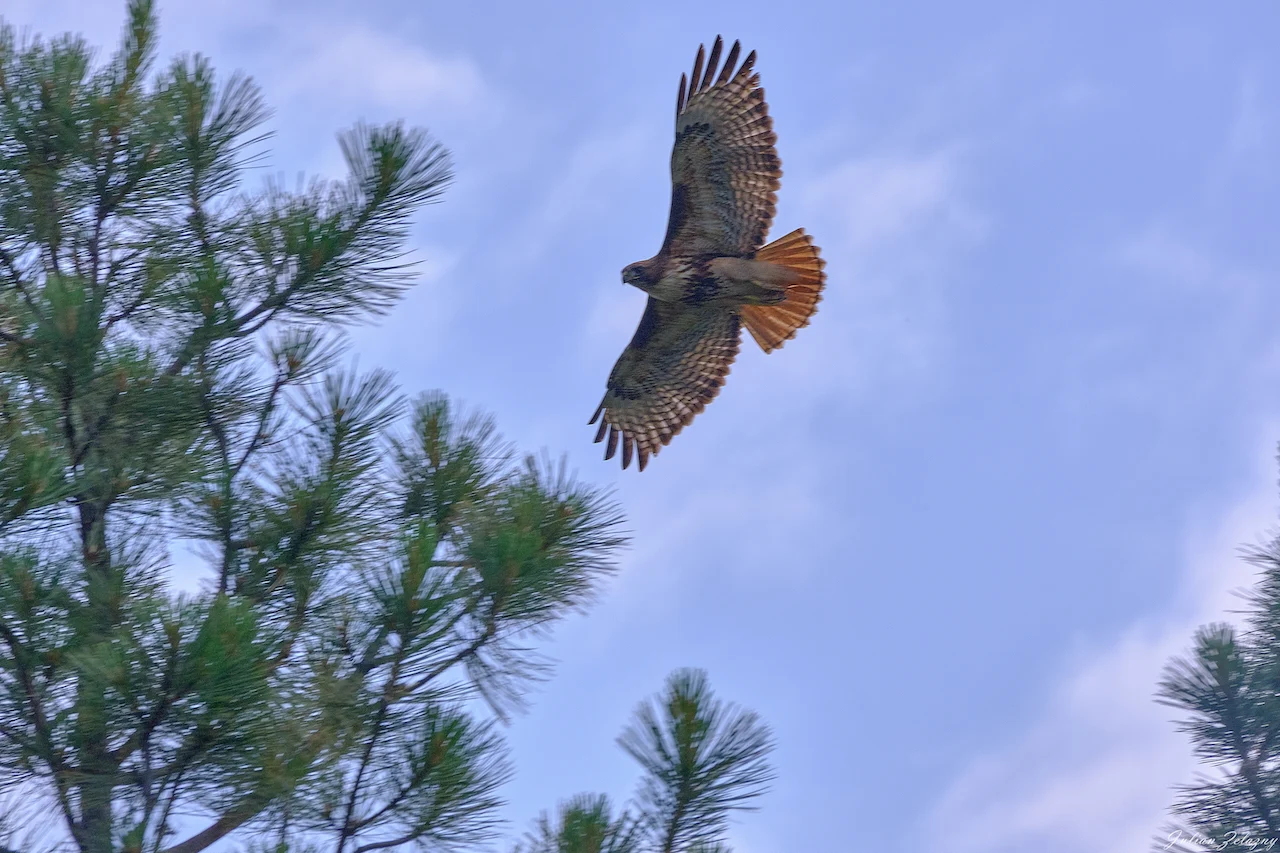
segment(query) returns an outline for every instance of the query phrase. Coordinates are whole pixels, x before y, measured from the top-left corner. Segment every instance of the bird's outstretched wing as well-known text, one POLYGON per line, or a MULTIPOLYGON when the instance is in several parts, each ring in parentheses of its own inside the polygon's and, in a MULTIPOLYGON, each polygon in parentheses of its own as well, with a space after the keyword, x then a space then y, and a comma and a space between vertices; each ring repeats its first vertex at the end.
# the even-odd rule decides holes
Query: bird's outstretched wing
POLYGON ((650 455, 655 454, 717 396, 740 347, 740 320, 734 311, 717 308, 696 307, 658 301, 650 297, 635 335, 618 360, 608 380, 608 391, 590 423, 602 418, 595 442, 608 438, 605 459, 613 458, 621 439, 623 468, 627 468, 635 450, 640 470, 644 469, 650 455))
POLYGON ((716 70, 724 42, 717 36, 704 71, 705 48, 700 45, 690 79, 682 74, 677 103, 676 131, 671 163, 673 187, 672 200, 663 253, 673 256, 712 255, 747 255, 763 244, 776 211, 776 195, 782 173, 775 147, 776 138, 758 74, 753 73, 756 52, 752 51, 734 73, 741 45, 736 41, 717 77, 716 70))

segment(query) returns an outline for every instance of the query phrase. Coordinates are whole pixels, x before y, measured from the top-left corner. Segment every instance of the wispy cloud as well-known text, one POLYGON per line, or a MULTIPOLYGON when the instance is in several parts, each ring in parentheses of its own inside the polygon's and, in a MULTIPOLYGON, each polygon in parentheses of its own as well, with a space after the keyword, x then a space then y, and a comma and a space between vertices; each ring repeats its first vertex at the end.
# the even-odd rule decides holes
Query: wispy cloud
POLYGON ((764 382, 784 383, 776 371, 785 370, 788 377, 783 385, 796 391, 855 403, 871 391, 911 391, 937 367, 946 345, 947 287, 956 280, 953 263, 984 240, 989 222, 970 194, 972 172, 960 145, 945 145, 919 151, 906 148, 882 150, 847 159, 798 188, 798 217, 823 248, 829 281, 818 315, 798 340, 759 369, 768 375, 764 382))
POLYGON ((1225 204, 1238 204, 1238 196, 1241 189, 1251 192, 1275 183, 1280 174, 1274 152, 1280 141, 1277 136, 1280 125, 1280 104, 1276 100, 1275 74, 1267 75, 1259 67, 1246 67, 1240 71, 1234 90, 1230 96, 1233 102, 1230 120, 1226 126, 1220 149, 1209 174, 1209 189, 1225 204))
POLYGON ((1097 253, 1105 263, 1093 274, 1115 292, 1115 299, 1098 307, 1098 320, 1074 343, 1065 344, 1057 361, 1058 405, 1064 417, 1060 425, 1073 430, 1088 424, 1105 425, 1120 411, 1183 421, 1190 411, 1208 405, 1228 388, 1230 398, 1242 406, 1241 414, 1271 410, 1270 390, 1280 373, 1280 347, 1273 336, 1270 315, 1271 278, 1265 268, 1244 262, 1215 240, 1175 218, 1161 218, 1142 226, 1097 253), (1168 346, 1173 335, 1179 336, 1178 347, 1168 346))
POLYGON ((1240 298, 1262 284, 1261 277, 1252 271, 1231 264, 1205 246, 1197 236, 1167 221, 1156 221, 1144 227, 1134 234, 1121 240, 1116 247, 1113 257, 1117 263, 1138 275, 1140 282, 1164 287, 1171 286, 1194 291, 1212 290, 1224 295, 1240 298))
POLYGON ((1224 512, 1195 512, 1183 549, 1185 557, 1171 605, 1140 617, 1117 635, 1097 638, 1091 649, 1067 664, 1036 721, 971 761, 933 808, 928 823, 926 848, 945 853, 1000 853, 1032 849, 1066 853, 1133 853, 1147 848, 1162 828, 1174 796, 1171 786, 1189 781, 1195 765, 1186 739, 1171 722, 1175 712, 1154 702, 1156 686, 1170 657, 1188 651, 1194 630, 1207 622, 1228 620, 1242 606, 1235 593, 1251 584, 1254 570, 1237 555, 1240 544, 1255 542, 1274 525, 1276 501, 1272 440, 1280 424, 1269 422, 1256 446, 1257 466, 1248 485, 1224 512))
MULTIPOLYGON (((508 245, 503 250, 502 261, 522 266, 545 258, 555 250, 582 250, 583 233, 593 233, 597 238, 601 221, 623 221, 619 207, 626 204, 626 183, 635 177, 626 175, 626 170, 644 156, 659 150, 657 130, 639 122, 620 127, 599 128, 585 133, 566 151, 550 141, 544 148, 545 164, 538 174, 539 186, 531 196, 529 206, 513 224, 508 245)), ((611 278, 618 279, 619 264, 611 278)), ((655 222, 654 231, 660 234, 659 224, 655 222)), ((665 126, 660 137, 666 138, 665 126)))
POLYGON ((1255 73, 1246 73, 1241 76, 1236 93, 1234 113, 1227 133, 1226 150, 1231 158, 1250 158, 1268 153, 1268 141, 1274 134, 1276 117, 1269 113, 1264 103, 1261 78, 1255 73))
POLYGON ((440 56, 395 35, 350 22, 331 22, 298 28, 280 27, 281 42, 273 57, 273 90, 277 97, 332 101, 339 98, 403 112, 426 106, 478 110, 488 106, 491 93, 474 61, 462 55, 440 56))
MULTIPOLYGON (((944 347, 950 264, 984 240, 988 222, 971 195, 969 166, 959 146, 941 146, 919 152, 889 147, 840 161, 790 185, 785 216, 775 223, 773 237, 800 225, 814 235, 828 263, 827 293, 813 322, 779 351, 765 357, 748 338, 719 398, 653 462, 642 483, 626 482, 627 506, 637 528, 646 532, 627 562, 645 568, 619 577, 612 593, 629 608, 678 608, 693 548, 719 583, 809 584, 824 564, 807 556, 805 543, 829 541, 833 531, 856 537, 857 519, 823 498, 851 465, 847 437, 821 428, 834 407, 864 410, 871 399, 879 413, 910 402, 940 368, 938 356, 944 347), (723 531, 750 528, 750 539, 724 540, 723 531)), ((628 342, 643 302, 618 286, 603 296, 593 313, 586 346, 606 370, 628 342)))

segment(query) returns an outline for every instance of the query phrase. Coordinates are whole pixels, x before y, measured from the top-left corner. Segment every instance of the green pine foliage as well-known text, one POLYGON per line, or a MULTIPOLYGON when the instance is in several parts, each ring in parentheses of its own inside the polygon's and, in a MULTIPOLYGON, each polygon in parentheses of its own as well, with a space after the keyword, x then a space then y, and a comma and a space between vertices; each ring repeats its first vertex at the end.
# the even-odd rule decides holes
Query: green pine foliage
POLYGON ((772 734, 755 714, 725 703, 714 696, 703 671, 681 669, 670 676, 663 694, 640 705, 617 743, 642 766, 643 774, 635 803, 614 816, 607 796, 582 794, 562 804, 555 820, 543 813, 516 853, 731 853, 724 839, 732 812, 754 810, 754 801, 766 791, 774 776, 769 760, 773 747, 772 734))
MULTIPOLYGON (((340 138, 349 176, 288 190, 278 182, 251 190, 244 173, 260 153, 268 111, 249 78, 218 78, 207 59, 190 55, 158 68, 151 0, 132 0, 121 48, 98 68, 82 39, 23 39, 0 27, 0 789, 1 832, 11 846, 103 853, 193 853, 220 842, 255 850, 354 853, 385 849, 470 850, 497 837, 502 785, 513 773, 500 728, 547 666, 529 647, 556 621, 590 603, 627 540, 613 499, 546 459, 517 455, 488 419, 437 393, 406 398, 386 374, 344 369, 344 328, 390 310, 415 277, 404 246, 414 212, 440 199, 452 176, 448 152, 425 132, 397 125, 355 128, 340 138), (172 545, 195 542, 207 564, 207 584, 198 594, 177 594, 167 584, 172 545)), ((529 843, 538 851, 720 851, 726 816, 758 796, 768 779, 769 736, 758 720, 714 701, 701 674, 678 673, 658 709, 645 708, 622 741, 646 774, 637 806, 614 817, 606 797, 577 798, 537 825, 529 843)))
POLYGON ((1194 783, 1181 787, 1173 811, 1174 819, 1154 841, 1153 849, 1184 853, 1228 849, 1269 849, 1280 843, 1280 535, 1263 546, 1249 548, 1244 556, 1261 571, 1257 585, 1247 594, 1243 625, 1238 628, 1226 623, 1207 625, 1196 632, 1190 654, 1170 661, 1159 688, 1158 701, 1181 712, 1178 728, 1190 737, 1196 757, 1206 766, 1194 783))

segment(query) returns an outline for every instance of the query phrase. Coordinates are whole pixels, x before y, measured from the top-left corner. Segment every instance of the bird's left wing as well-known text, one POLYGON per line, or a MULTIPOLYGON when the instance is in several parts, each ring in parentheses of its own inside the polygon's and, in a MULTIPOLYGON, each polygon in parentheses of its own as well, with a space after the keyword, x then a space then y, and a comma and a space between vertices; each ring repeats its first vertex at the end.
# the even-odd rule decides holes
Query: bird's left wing
POLYGON ((605 459, 613 458, 621 439, 623 469, 629 466, 634 448, 642 471, 650 456, 658 452, 717 396, 740 347, 740 320, 734 312, 725 309, 690 306, 656 300, 650 297, 634 337, 618 360, 607 382, 608 391, 590 423, 602 418, 595 442, 608 438, 605 459))

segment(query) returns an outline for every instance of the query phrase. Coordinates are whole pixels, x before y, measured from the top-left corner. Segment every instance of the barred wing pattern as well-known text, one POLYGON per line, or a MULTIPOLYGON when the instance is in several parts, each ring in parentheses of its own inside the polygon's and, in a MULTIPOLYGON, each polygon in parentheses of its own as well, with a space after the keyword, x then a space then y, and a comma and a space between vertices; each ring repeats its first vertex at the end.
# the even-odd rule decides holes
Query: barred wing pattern
POLYGON ((608 391, 589 423, 602 419, 594 442, 608 439, 605 460, 614 457, 621 439, 623 469, 629 466, 634 448, 642 472, 650 455, 655 455, 716 397, 740 348, 740 319, 733 310, 690 306, 659 301, 650 297, 635 334, 616 364, 608 380, 608 391))
MULTIPOLYGON (((781 170, 775 147, 776 138, 758 74, 754 72, 754 50, 737 66, 741 45, 736 41, 720 67, 724 42, 718 36, 709 55, 700 45, 691 75, 681 78, 677 102, 675 136, 671 162, 673 189, 667 232, 658 257, 670 271, 697 257, 751 257, 762 246, 775 214, 781 170)), ((734 309, 655 300, 650 297, 635 335, 610 374, 607 393, 589 423, 601 419, 595 442, 607 440, 605 459, 612 459, 621 443, 623 469, 637 456, 640 469, 716 397, 740 348, 741 315, 734 309)))
POLYGON ((758 74, 753 72, 756 55, 753 50, 734 74, 741 43, 735 41, 717 77, 716 72, 724 41, 717 37, 703 72, 704 49, 701 45, 688 81, 682 74, 677 103, 676 134, 671 163, 673 192, 667 232, 661 254, 680 257, 706 254, 748 256, 763 244, 776 211, 776 192, 780 186, 781 164, 775 148, 776 138, 758 74))

